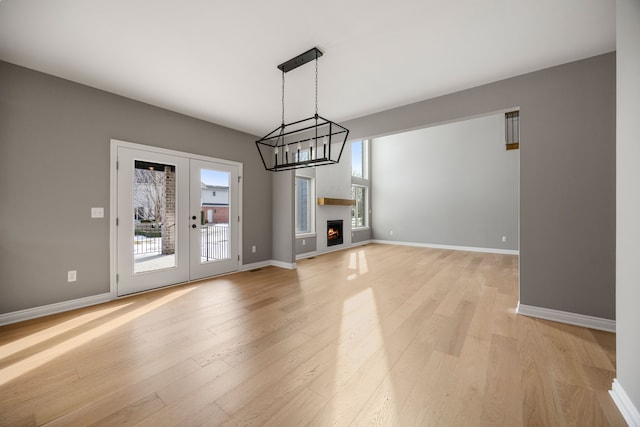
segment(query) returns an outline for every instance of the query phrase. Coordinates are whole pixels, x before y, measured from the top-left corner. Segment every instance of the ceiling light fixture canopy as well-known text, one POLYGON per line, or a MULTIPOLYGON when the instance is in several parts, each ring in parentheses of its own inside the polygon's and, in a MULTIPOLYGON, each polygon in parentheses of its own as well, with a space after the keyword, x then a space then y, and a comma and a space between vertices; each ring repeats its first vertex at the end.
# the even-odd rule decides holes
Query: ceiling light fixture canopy
POLYGON ((318 58, 324 54, 315 47, 277 66, 282 71, 282 122, 280 126, 256 142, 258 150, 265 168, 270 171, 280 171, 333 164, 338 163, 348 136, 349 130, 340 125, 318 115, 318 58), (290 71, 315 59, 315 114, 309 118, 285 124, 284 106, 285 73, 290 71))

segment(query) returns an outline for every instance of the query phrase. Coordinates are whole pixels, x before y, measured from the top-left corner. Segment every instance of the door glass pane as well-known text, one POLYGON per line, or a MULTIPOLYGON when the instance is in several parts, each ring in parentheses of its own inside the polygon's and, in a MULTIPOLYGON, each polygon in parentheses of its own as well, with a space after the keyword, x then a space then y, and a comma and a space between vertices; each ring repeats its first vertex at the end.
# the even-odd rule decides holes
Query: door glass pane
POLYGON ((135 160, 135 164, 133 184, 133 208, 134 234, 133 238, 134 274, 176 267, 176 239, 175 230, 176 208, 176 174, 175 165, 171 165, 139 161, 135 160))
POLYGON ((200 173, 200 236, 200 262, 205 263, 230 259, 230 200, 229 196, 230 172, 201 168, 200 173))

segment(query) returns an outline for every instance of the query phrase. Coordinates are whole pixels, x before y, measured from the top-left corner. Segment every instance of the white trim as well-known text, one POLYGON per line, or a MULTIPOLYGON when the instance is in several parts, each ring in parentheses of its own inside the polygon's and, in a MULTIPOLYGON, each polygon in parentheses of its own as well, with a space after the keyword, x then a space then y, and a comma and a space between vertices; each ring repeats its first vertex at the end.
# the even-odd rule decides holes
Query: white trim
POLYGON ((348 250, 357 247, 366 245, 373 242, 370 240, 363 240, 363 241, 352 243, 348 246, 342 245, 336 245, 335 249, 332 249, 320 252, 321 251, 313 251, 300 254, 296 255, 296 260, 308 258, 321 255, 339 251, 344 250, 348 250))
POLYGON ((311 251, 309 252, 308 252, 296 255, 296 260, 304 259, 314 257, 318 255, 318 252, 316 251, 311 251))
POLYGON ((117 244, 116 223, 118 214, 117 211, 117 199, 118 195, 117 191, 118 173, 117 169, 118 151, 121 141, 113 140, 112 138, 110 145, 110 210, 109 223, 110 267, 109 279, 110 289, 110 294, 112 299, 117 299, 117 244))
POLYGON ((272 264, 270 260, 266 260, 268 261, 262 261, 254 263, 242 265, 240 269, 240 271, 248 271, 266 267, 271 266, 272 264))
POLYGON ((266 267, 273 266, 288 269, 296 269, 296 263, 286 263, 281 261, 271 260, 263 261, 249 264, 242 265, 240 271, 248 271, 266 267))
POLYGON ((519 301, 516 310, 518 314, 564 323, 615 333, 616 331, 616 322, 613 320, 564 311, 539 307, 521 304, 519 301))
POLYGON ((365 226, 361 227, 351 228, 352 233, 353 232, 366 231, 370 230, 370 227, 368 226, 365 226))
POLYGON ((494 248, 471 247, 465 246, 444 245, 424 243, 409 242, 393 241, 373 239, 370 241, 374 243, 395 245, 419 247, 439 249, 463 251, 503 254, 510 255, 519 255, 519 250, 514 250, 494 248))
POLYGON ((296 267, 297 267, 295 262, 291 263, 288 263, 280 261, 275 260, 271 260, 271 265, 276 267, 288 269, 296 269, 296 267))
POLYGON ((121 147, 150 152, 182 157, 210 162, 225 164, 232 166, 239 166, 243 164, 240 162, 218 158, 181 151, 169 149, 148 145, 124 141, 115 139, 111 139, 111 144, 121 147))
POLYGON ((103 303, 113 300, 111 293, 100 294, 52 304, 17 311, 8 313, 0 314, 0 326, 19 322, 46 316, 58 313, 103 303))
POLYGON ((626 421, 630 427, 640 427, 640 413, 624 390, 619 382, 615 378, 612 383, 612 387, 609 392, 614 402, 626 421))
POLYGON ((301 239, 317 237, 317 233, 315 232, 311 232, 313 233, 306 233, 296 234, 296 239, 301 239))

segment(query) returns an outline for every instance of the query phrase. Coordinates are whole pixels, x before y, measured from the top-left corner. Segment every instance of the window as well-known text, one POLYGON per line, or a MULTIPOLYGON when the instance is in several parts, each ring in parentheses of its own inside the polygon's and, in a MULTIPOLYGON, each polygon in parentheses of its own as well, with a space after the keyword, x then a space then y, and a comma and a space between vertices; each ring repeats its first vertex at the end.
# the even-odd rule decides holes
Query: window
POLYGON ((368 140, 362 140, 360 141, 355 141, 351 143, 352 163, 352 177, 367 179, 367 152, 368 140))
POLYGON ((354 184, 352 187, 352 199, 355 199, 356 205, 352 207, 352 228, 360 228, 367 227, 366 214, 366 193, 367 187, 359 185, 354 184))
POLYGON ((307 234, 314 233, 314 206, 313 202, 314 198, 313 191, 313 182, 312 178, 300 176, 296 176, 295 181, 295 228, 296 234, 307 234))
POLYGON ((519 111, 514 111, 505 113, 505 141, 507 150, 519 149, 520 136, 519 133, 519 111))
POLYGON ((352 175, 351 181, 352 185, 352 199, 356 200, 356 205, 352 207, 351 213, 352 223, 352 229, 364 228, 368 228, 368 202, 369 190, 368 169, 369 161, 368 157, 369 153, 369 140, 360 140, 351 143, 351 153, 352 175))

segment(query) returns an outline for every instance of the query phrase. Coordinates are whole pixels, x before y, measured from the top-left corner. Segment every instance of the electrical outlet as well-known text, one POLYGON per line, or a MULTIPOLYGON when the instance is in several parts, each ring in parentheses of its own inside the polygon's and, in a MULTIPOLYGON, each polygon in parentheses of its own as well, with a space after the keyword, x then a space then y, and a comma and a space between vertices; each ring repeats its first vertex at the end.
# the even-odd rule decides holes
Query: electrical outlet
POLYGON ((304 239, 302 239, 302 244, 303 246, 306 245, 306 240, 304 239))
POLYGON ((502 236, 502 242, 507 242, 507 236, 502 236))
POLYGON ((393 231, 391 230, 390 229, 389 233, 392 237, 393 235, 393 231))
POLYGON ((256 247, 254 244, 252 247, 252 253, 256 253, 256 247))
POLYGON ((76 270, 72 270, 67 272, 67 278, 68 282, 76 282, 77 278, 77 272, 76 270))

